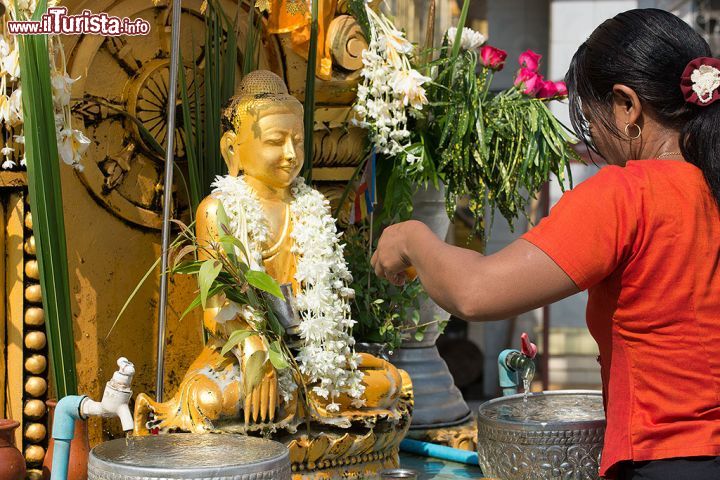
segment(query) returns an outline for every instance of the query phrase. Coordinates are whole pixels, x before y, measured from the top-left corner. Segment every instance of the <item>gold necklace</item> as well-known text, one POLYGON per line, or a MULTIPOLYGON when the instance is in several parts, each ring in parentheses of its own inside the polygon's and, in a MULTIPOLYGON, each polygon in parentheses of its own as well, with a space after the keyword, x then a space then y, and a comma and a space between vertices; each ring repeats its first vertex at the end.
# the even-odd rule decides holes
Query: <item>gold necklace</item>
POLYGON ((660 154, 659 154, 655 157, 660 158, 668 156, 680 156, 683 154, 680 152, 665 152, 660 154))

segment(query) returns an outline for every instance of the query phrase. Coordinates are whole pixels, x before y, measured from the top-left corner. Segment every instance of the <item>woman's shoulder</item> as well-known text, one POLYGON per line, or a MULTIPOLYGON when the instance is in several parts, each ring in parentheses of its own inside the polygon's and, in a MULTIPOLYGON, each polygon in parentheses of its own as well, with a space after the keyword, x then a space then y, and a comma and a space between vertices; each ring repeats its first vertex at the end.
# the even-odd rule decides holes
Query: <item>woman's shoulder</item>
POLYGON ((587 179, 576 185, 571 191, 576 197, 581 195, 595 197, 599 200, 607 196, 624 194, 631 195, 636 194, 641 192, 643 184, 646 183, 647 179, 643 172, 633 168, 623 167, 612 165, 602 166, 599 171, 587 179))

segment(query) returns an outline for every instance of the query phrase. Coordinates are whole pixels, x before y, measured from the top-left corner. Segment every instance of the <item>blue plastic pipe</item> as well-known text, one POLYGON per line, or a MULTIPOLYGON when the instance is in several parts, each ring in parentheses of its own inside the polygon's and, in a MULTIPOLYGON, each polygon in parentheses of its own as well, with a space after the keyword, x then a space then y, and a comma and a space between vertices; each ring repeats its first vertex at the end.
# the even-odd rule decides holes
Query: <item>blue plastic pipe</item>
POLYGON ((80 410, 80 405, 87 396, 79 396, 73 395, 64 397, 58 402, 55 408, 54 418, 52 430, 52 436, 54 440, 54 449, 52 461, 52 465, 51 480, 67 480, 70 449, 71 442, 74 437, 75 421, 81 419, 80 410))
POLYGON ((410 439, 404 439, 400 445, 400 449, 405 452, 412 453, 418 455, 446 460, 458 463, 462 463, 477 466, 479 465, 478 454, 475 452, 457 449, 441 445, 410 439))
POLYGON ((509 354, 515 352, 519 353, 519 351, 514 349, 507 349, 502 351, 498 357, 499 384, 502 389, 503 396, 513 395, 518 393, 519 378, 517 372, 509 368, 506 362, 506 359, 509 354))

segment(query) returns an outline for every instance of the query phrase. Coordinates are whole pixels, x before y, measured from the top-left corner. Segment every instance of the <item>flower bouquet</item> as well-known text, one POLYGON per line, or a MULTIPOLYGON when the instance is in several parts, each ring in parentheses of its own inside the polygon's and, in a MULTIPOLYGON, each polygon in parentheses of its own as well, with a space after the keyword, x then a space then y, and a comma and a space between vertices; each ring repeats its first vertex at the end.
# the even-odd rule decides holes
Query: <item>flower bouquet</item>
MULTIPOLYGON (((487 44, 483 35, 468 28, 449 29, 440 48, 417 52, 415 48, 385 15, 373 11, 368 5, 366 9, 370 36, 369 47, 363 53, 362 79, 354 108, 355 124, 368 130, 371 147, 385 159, 379 162, 378 171, 389 164, 390 172, 384 199, 384 212, 408 212, 407 206, 414 185, 431 182, 437 186, 441 181, 445 186, 447 212, 453 215, 459 197, 466 196, 475 221, 475 229, 484 233, 483 217, 486 205, 498 210, 510 222, 524 212, 530 196, 539 190, 553 172, 563 184, 569 162, 578 157, 571 147, 572 138, 547 107, 548 101, 565 98, 567 92, 564 83, 545 81, 538 71, 541 56, 529 50, 521 55, 513 88, 496 92, 491 88, 494 74, 505 66, 506 52, 487 44)), ((460 24, 464 23, 469 2, 465 2, 460 24)))

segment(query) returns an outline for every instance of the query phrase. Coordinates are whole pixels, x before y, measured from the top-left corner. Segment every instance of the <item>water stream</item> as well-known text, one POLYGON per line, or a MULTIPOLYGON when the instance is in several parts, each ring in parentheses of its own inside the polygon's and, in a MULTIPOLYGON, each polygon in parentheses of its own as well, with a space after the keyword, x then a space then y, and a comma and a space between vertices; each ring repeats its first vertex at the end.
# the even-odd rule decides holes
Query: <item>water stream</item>
POLYGON ((515 423, 527 423, 534 424, 581 421, 605 420, 602 397, 598 395, 577 393, 562 395, 537 393, 510 398, 484 405, 480 409, 480 414, 488 418, 495 420, 509 421, 515 423))

